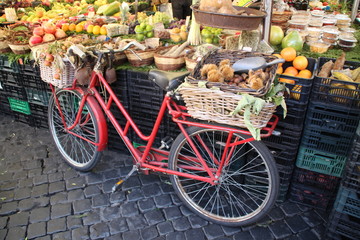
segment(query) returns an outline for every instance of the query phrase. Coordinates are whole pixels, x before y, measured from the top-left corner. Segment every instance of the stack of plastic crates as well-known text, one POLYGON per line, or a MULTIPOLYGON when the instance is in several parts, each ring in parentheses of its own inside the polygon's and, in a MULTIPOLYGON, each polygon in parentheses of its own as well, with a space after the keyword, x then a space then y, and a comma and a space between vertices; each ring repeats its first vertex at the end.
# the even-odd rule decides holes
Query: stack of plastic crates
MULTIPOLYGON (((311 91, 314 75, 310 79, 294 77, 285 75, 281 75, 278 77, 287 81, 286 86, 290 91, 286 98, 287 111, 286 118, 284 118, 283 110, 280 106, 275 114, 279 117, 279 122, 277 127, 275 130, 282 134, 278 136, 274 135, 268 138, 264 138, 263 141, 273 154, 277 165, 280 177, 280 189, 278 201, 280 202, 286 199, 297 156, 297 152, 300 142, 311 91)), ((314 73, 317 66, 317 61, 312 58, 308 58, 309 63, 307 69, 314 73)), ((285 69, 292 64, 288 62, 283 64, 283 69, 285 69)))
MULTIPOLYGON (((117 78, 116 82, 112 83, 111 86, 112 89, 127 111, 129 111, 130 104, 129 103, 128 87, 127 78, 127 70, 117 70, 116 73, 117 78)), ((108 118, 108 148, 115 151, 123 151, 127 149, 124 143, 115 128, 112 124, 108 118)), ((126 122, 125 118, 113 101, 110 109, 118 123, 119 123, 122 129, 124 129, 126 122)), ((131 134, 127 136, 131 139, 131 134)), ((103 93, 103 92, 100 88, 99 91, 103 93)), ((106 99, 106 92, 104 96, 106 99)))
POLYGON ((360 235, 360 124, 350 153, 348 162, 344 171, 342 182, 331 214, 327 226, 328 239, 359 239, 360 235))
MULTIPOLYGON (((344 167, 346 163, 360 118, 360 84, 358 83, 341 81, 329 78, 323 78, 315 76, 310 103, 308 109, 302 138, 298 153, 296 164, 300 171, 308 170, 313 172, 318 180, 315 186, 306 182, 301 182, 299 177, 294 176, 291 187, 289 197, 291 201, 326 210, 332 205, 335 197, 344 167), (332 182, 331 186, 328 181, 332 182)), ((360 63, 346 61, 344 68, 354 69, 360 66, 360 63)), ((321 69, 322 65, 331 59, 319 58, 319 69, 321 69)))
MULTIPOLYGON (((148 73, 127 70, 127 78, 129 98, 130 108, 130 114, 136 124, 144 135, 150 135, 154 125, 165 94, 165 93, 156 83, 149 79, 148 73)), ((154 146, 158 148, 161 144, 161 140, 167 136, 168 130, 168 124, 165 118, 164 118, 161 124, 155 139, 154 146)), ((133 142, 139 144, 146 144, 135 132, 132 133, 133 142)))

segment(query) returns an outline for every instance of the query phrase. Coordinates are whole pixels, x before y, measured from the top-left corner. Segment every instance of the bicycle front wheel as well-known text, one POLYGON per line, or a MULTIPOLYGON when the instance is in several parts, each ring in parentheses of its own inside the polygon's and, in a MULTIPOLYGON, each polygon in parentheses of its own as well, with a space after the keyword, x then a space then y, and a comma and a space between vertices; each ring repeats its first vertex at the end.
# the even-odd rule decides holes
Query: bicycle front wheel
MULTIPOLYGON (((85 171, 89 171, 94 167, 101 157, 102 152, 98 150, 98 146, 91 143, 99 143, 99 124, 94 114, 94 110, 86 102, 81 115, 80 120, 76 127, 71 132, 75 134, 69 133, 64 126, 61 115, 54 98, 52 97, 49 103, 48 118, 50 131, 57 148, 68 164, 76 170, 85 171)), ((71 126, 75 121, 81 99, 80 93, 70 90, 61 90, 56 93, 60 105, 61 111, 67 126, 71 126)))
MULTIPOLYGON (((175 175, 170 176, 175 191, 181 200, 194 212, 198 214, 207 220, 220 224, 230 226, 241 226, 250 224, 259 220, 267 214, 275 202, 277 197, 279 186, 279 178, 275 162, 271 153, 263 143, 256 141, 252 141, 236 146, 227 153, 228 159, 227 163, 223 166, 222 171, 217 184, 213 185, 209 183, 175 175)), ((219 163, 224 153, 224 149, 229 136, 229 132, 217 130, 194 127, 189 127, 187 131, 194 144, 211 171, 215 174, 219 167, 219 163)), ((169 160, 169 168, 173 170, 198 176, 207 177, 208 173, 204 170, 201 170, 202 166, 198 160, 198 158, 185 136, 181 133, 174 142, 170 151, 169 160)), ((249 136, 234 133, 230 140, 233 142, 248 138, 249 136)))

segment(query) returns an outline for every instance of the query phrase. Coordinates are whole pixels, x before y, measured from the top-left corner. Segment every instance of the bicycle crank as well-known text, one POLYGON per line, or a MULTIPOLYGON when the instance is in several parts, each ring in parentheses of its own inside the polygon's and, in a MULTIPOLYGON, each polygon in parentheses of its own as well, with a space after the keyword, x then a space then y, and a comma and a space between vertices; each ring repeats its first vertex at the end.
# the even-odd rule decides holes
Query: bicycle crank
POLYGON ((113 193, 118 189, 120 185, 126 181, 134 172, 138 170, 138 166, 137 165, 133 165, 133 167, 130 171, 125 177, 126 178, 121 179, 116 183, 115 184, 112 188, 112 193, 113 193))

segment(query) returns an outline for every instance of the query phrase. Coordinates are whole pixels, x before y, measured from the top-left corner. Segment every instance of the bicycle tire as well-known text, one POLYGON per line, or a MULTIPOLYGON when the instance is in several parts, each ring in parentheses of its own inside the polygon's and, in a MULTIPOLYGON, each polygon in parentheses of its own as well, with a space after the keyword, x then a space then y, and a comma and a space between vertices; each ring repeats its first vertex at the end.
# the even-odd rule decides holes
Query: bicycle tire
MULTIPOLYGON (((237 146, 231 157, 230 163, 224 168, 218 185, 214 185, 201 181, 182 177, 175 175, 171 175, 170 178, 175 191, 178 196, 185 204, 188 208, 205 219, 226 226, 242 226, 251 224, 257 222, 268 213, 276 201, 279 189, 279 178, 278 173, 274 159, 267 147, 261 141, 252 141, 237 146), (251 170, 247 174, 245 170, 251 170)), ((169 168, 173 170, 190 173, 201 176, 208 176, 207 172, 189 169, 183 169, 187 166, 200 166, 196 161, 185 160, 188 157, 196 157, 183 133, 180 133, 173 143, 169 155, 169 168)), ((194 139, 200 136, 201 138, 217 159, 220 159, 221 154, 228 132, 217 130, 200 128, 192 126, 186 130, 190 137, 194 139)), ((205 152, 205 148, 201 147, 199 142, 194 141, 202 156, 209 166, 217 169, 213 161, 209 159, 209 154, 205 152)), ((243 139, 250 137, 237 133, 233 135, 243 139)))
MULTIPOLYGON (((73 168, 80 171, 89 171, 97 164, 101 157, 103 151, 99 151, 99 147, 88 142, 78 137, 66 132, 63 125, 59 111, 55 103, 54 97, 52 96, 49 101, 48 118, 50 132, 58 150, 67 163, 73 168)), ((100 138, 99 133, 100 129, 98 120, 95 116, 93 107, 87 101, 82 112, 80 123, 72 130, 79 135, 94 142, 98 143, 100 138)), ((73 90, 62 90, 62 89, 56 92, 57 97, 61 106, 62 111, 65 117, 67 126, 71 126, 75 120, 81 98, 81 94, 73 90)))

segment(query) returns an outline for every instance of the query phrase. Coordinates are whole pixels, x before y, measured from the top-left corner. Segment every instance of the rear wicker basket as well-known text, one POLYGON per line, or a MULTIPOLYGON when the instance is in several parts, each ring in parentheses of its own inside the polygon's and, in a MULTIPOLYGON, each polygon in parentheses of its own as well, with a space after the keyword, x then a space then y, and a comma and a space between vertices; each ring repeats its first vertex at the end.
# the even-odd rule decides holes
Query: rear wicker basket
POLYGON ((155 64, 158 69, 166 71, 169 71, 181 69, 185 64, 185 60, 184 55, 185 54, 174 57, 164 56, 163 54, 170 50, 173 46, 168 46, 170 47, 163 47, 159 48, 155 51, 154 58, 155 64))
POLYGON ((65 67, 61 69, 60 75, 60 79, 55 79, 53 75, 57 73, 57 70, 55 66, 50 66, 52 67, 45 66, 44 61, 43 59, 39 59, 40 73, 41 77, 43 81, 51 84, 59 88, 63 88, 69 86, 71 86, 74 80, 75 73, 75 69, 67 59, 63 59, 64 65, 65 67))
MULTIPOLYGON (((257 52, 247 52, 236 50, 223 50, 221 49, 216 51, 210 52, 201 59, 197 64, 194 70, 188 78, 188 82, 193 85, 197 87, 199 81, 206 81, 206 79, 201 79, 201 74, 200 72, 203 65, 211 63, 218 65, 221 61, 225 59, 229 59, 231 65, 237 61, 244 58, 253 57, 265 57, 266 62, 270 62, 278 58, 272 55, 265 54, 257 52)), ((225 83, 215 82, 207 82, 206 85, 209 88, 215 87, 221 89, 222 91, 236 93, 247 93, 251 95, 260 97, 266 94, 270 88, 276 76, 277 64, 270 66, 269 78, 264 87, 257 90, 252 89, 248 88, 243 88, 225 83)))
MULTIPOLYGON (((230 114, 237 107, 239 102, 244 96, 228 92, 224 92, 220 90, 195 87, 183 87, 178 88, 184 100, 189 114, 196 119, 212 121, 215 122, 239 127, 246 128, 244 117, 244 110, 234 115, 230 114)), ((265 104, 262 110, 258 115, 254 114, 251 114, 250 119, 251 124, 256 128, 263 128, 271 118, 277 107, 272 103, 265 103, 265 104)))
POLYGON ((135 50, 129 51, 131 50, 126 50, 125 53, 129 62, 131 65, 136 67, 147 66, 153 64, 154 60, 154 54, 156 49, 149 49, 145 50, 135 50), (141 60, 133 53, 134 51, 141 59, 141 60))

